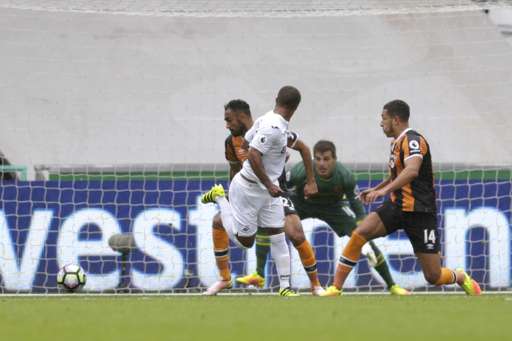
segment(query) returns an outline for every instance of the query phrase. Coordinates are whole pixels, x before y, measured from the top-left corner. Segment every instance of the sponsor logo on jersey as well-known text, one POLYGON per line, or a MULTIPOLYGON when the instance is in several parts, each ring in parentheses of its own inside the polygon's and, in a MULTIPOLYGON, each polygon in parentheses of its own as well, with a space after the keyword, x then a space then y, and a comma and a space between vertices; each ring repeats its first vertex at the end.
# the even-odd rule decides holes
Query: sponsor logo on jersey
POLYGON ((409 148, 412 150, 419 150, 419 145, 418 141, 414 140, 411 140, 409 143, 409 148))

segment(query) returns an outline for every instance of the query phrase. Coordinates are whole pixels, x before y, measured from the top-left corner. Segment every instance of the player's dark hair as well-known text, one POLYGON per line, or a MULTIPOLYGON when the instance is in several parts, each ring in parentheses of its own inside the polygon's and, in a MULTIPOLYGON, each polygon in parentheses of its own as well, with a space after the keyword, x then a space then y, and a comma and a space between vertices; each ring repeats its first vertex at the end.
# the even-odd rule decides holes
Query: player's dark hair
POLYGON ((251 113, 249 104, 243 100, 239 99, 233 99, 223 106, 225 110, 229 109, 233 111, 234 112, 242 112, 248 115, 249 116, 251 116, 251 113))
POLYGON ((301 100, 301 95, 298 89, 292 86, 283 86, 279 91, 276 100, 276 105, 283 107, 292 111, 296 110, 301 100))
POLYGON ((313 152, 314 154, 319 153, 324 153, 328 151, 331 151, 331 153, 334 159, 337 159, 336 151, 336 147, 333 142, 326 140, 320 140, 314 145, 313 152))
POLYGON ((384 105, 383 109, 387 111, 389 115, 398 117, 402 122, 408 122, 410 114, 410 109, 408 104, 404 101, 398 99, 389 102, 384 105))

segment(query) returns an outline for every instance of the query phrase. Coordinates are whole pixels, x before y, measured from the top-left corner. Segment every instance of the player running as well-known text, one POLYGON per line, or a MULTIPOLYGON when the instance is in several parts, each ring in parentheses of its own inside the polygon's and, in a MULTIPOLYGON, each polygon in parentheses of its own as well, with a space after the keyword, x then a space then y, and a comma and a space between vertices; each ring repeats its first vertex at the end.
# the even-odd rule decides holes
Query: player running
MULTIPOLYGON (((253 122, 248 104, 241 100, 232 100, 225 107, 225 123, 231 134, 225 141, 225 156, 230 165, 230 180, 241 168, 243 163, 247 158, 247 146, 243 135, 252 127, 253 122)), ((297 250, 305 270, 310 280, 312 295, 318 295, 324 291, 319 282, 315 255, 312 247, 305 237, 300 219, 296 212, 290 199, 282 196, 285 218, 285 234, 297 250)), ((260 288, 265 285, 264 270, 267 256, 271 248, 270 237, 263 229, 258 229, 256 237, 257 269, 255 273, 236 279, 238 283, 245 285, 253 285, 260 288), (265 262, 259 261, 263 254, 265 262)), ((231 285, 231 276, 229 266, 229 258, 227 252, 227 241, 217 241, 219 248, 215 249, 217 266, 221 275, 222 281, 215 286, 210 287, 212 294, 216 293, 216 289, 231 285)), ((294 149, 305 152, 305 159, 309 159, 309 151, 301 140, 296 140, 294 149)), ((214 217, 213 224, 214 241, 217 234, 216 228, 223 225, 219 213, 214 217)), ((284 170, 279 179, 280 187, 285 189, 285 175, 284 170)), ((296 139, 295 135, 291 138, 296 139)))
MULTIPOLYGON (((228 247, 229 243, 228 236, 238 245, 245 248, 252 247, 258 226, 268 234, 273 256, 280 279, 280 296, 296 296, 289 283, 290 271, 290 259, 289 252, 283 231, 284 215, 283 201, 279 197, 283 192, 278 185, 277 180, 284 167, 287 146, 300 151, 303 160, 311 160, 311 154, 306 146, 292 133, 287 130, 288 122, 293 115, 300 101, 300 93, 294 87, 286 86, 279 91, 274 110, 259 118, 253 125, 248 105, 242 101, 235 103, 230 102, 226 107, 225 116, 226 124, 235 139, 228 139, 226 143, 226 158, 231 161, 230 175, 234 175, 230 190, 230 202, 226 200, 222 186, 215 186, 201 198, 203 202, 217 202, 221 209, 221 219, 215 217, 213 225, 213 236, 216 261, 222 278, 205 291, 207 295, 213 295, 223 289, 231 287, 231 275, 229 269, 228 247), (244 130, 250 128, 245 134, 245 140, 250 145, 247 152, 243 149, 244 140, 240 138, 244 130), (244 160, 241 171, 237 173, 235 156, 240 161, 244 160), (233 117, 233 111, 244 112, 250 115, 233 117), (234 106, 241 110, 235 110, 234 106), (235 147, 230 151, 231 146, 235 147)), ((305 191, 306 195, 314 194, 317 190, 313 175, 312 167, 308 167, 309 181, 305 191)), ((310 252, 308 260, 315 269, 316 276, 316 262, 311 246, 304 239, 301 244, 305 250, 310 252)), ((317 275, 316 282, 319 286, 317 275)))
POLYGON ((411 243, 416 256, 420 263, 427 283, 439 286, 457 283, 469 295, 481 295, 480 285, 461 269, 454 270, 441 267, 440 240, 437 227, 434 182, 430 149, 426 139, 420 134, 410 128, 408 122, 410 114, 409 106, 402 100, 394 100, 384 105, 382 115, 381 126, 385 135, 393 138, 389 163, 390 176, 378 185, 362 192, 360 196, 364 203, 369 204, 382 197, 391 196, 376 211, 369 214, 357 227, 343 251, 337 266, 334 282, 323 295, 328 296, 337 296, 341 294, 342 287, 352 268, 357 264, 364 244, 373 239, 388 235, 399 229, 404 229, 411 243))

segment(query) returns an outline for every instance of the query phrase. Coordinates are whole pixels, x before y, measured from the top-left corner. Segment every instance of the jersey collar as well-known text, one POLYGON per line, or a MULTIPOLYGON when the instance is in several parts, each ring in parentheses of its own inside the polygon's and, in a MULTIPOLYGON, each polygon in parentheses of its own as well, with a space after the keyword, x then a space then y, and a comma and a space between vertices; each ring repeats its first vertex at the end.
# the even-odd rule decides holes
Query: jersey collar
POLYGON ((401 140, 402 137, 409 131, 413 130, 413 129, 409 127, 410 128, 405 129, 393 142, 393 146, 397 141, 401 140))
POLYGON ((288 126, 289 122, 281 115, 272 110, 272 113, 275 115, 279 116, 279 118, 284 125, 285 123, 285 126, 288 126))

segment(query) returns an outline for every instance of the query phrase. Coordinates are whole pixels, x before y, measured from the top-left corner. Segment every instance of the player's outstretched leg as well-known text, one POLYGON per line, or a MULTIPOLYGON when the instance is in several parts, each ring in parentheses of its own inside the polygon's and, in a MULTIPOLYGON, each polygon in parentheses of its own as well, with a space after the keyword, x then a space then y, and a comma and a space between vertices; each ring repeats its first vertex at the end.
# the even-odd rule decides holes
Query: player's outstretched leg
POLYGON ((212 236, 214 247, 214 252, 217 266, 220 275, 220 279, 209 287, 203 294, 206 295, 215 295, 223 289, 228 289, 232 287, 231 276, 229 261, 229 239, 227 234, 222 225, 222 221, 218 212, 213 218, 212 229, 212 236))
POLYGON ((357 263, 361 255, 361 252, 364 245, 368 240, 385 235, 386 231, 383 224, 378 215, 374 212, 372 212, 362 221, 352 233, 348 243, 344 249, 340 258, 339 259, 335 274, 333 285, 327 288, 325 292, 322 296, 339 296, 341 293, 343 285, 350 273, 352 269, 357 263))
MULTIPOLYGON (((201 203, 217 203, 219 207, 223 226, 230 239, 237 245, 245 249, 253 245, 245 245, 237 238, 236 233, 235 220, 233 216, 231 205, 227 199, 223 186, 220 184, 213 186, 208 192, 204 193, 201 197, 201 203)), ((234 183, 232 183, 232 188, 234 187, 234 183)))
POLYGON ((286 215, 285 224, 285 231, 286 235, 290 240, 297 251, 300 257, 303 266, 310 280, 312 294, 315 296, 319 296, 325 292, 321 285, 318 276, 316 257, 313 249, 310 243, 306 239, 303 230, 300 218, 297 214, 290 214, 286 215))
POLYGON ((270 237, 262 232, 258 232, 256 236, 256 272, 240 277, 236 279, 237 283, 244 285, 252 285, 259 288, 263 287, 265 283, 265 270, 267 259, 268 254, 270 251, 270 237))
POLYGON ((356 229, 352 234, 349 241, 347 245, 344 249, 338 263, 333 284, 327 288, 322 296, 337 296, 341 295, 343 285, 346 279, 350 273, 352 269, 357 263, 360 257, 362 248, 367 241, 364 237, 360 235, 356 229))
POLYGON ((393 295, 402 296, 411 295, 411 292, 401 287, 395 283, 390 273, 389 268, 384 256, 380 250, 373 241, 369 241, 368 243, 363 246, 362 253, 368 258, 368 262, 370 266, 374 267, 379 274, 385 282, 389 291, 393 295))

